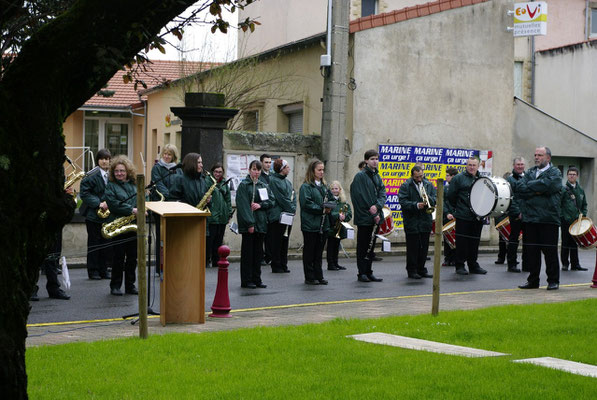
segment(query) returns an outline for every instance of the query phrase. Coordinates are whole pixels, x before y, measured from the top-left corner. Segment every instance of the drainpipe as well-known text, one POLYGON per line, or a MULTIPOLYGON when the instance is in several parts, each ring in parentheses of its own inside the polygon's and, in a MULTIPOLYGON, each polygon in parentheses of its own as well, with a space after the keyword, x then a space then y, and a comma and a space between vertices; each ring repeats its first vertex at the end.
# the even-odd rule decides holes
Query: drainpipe
POLYGON ((531 38, 531 97, 530 101, 532 105, 535 105, 535 38, 533 35, 531 38))
MULTIPOLYGON (((146 174, 146 163, 144 158, 146 158, 147 150, 147 100, 143 100, 139 99, 143 103, 144 109, 144 114, 134 113, 132 109, 129 108, 129 113, 134 116, 144 117, 144 126, 143 143, 142 148, 143 146, 143 153, 144 157, 142 157, 143 169, 143 173, 146 174)), ((134 130, 134 125, 133 127, 133 132, 134 130)))
POLYGON ((586 0, 585 17, 586 21, 585 22, 585 40, 589 41, 589 34, 590 36, 589 29, 589 24, 590 20, 589 15, 590 9, 589 4, 589 0, 586 0))

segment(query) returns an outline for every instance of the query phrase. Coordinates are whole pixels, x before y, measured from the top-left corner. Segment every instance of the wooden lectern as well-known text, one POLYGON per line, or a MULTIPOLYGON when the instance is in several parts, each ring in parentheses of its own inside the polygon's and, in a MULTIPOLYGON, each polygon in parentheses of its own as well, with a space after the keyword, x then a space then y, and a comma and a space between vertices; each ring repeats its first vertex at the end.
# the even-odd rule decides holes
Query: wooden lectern
POLYGON ((161 260, 155 260, 159 263, 161 272, 160 293, 160 321, 163 326, 169 323, 205 323, 205 270, 206 248, 206 221, 210 213, 201 211, 190 205, 178 202, 146 202, 146 208, 160 215, 160 226, 161 236, 156 244, 161 246, 161 260))

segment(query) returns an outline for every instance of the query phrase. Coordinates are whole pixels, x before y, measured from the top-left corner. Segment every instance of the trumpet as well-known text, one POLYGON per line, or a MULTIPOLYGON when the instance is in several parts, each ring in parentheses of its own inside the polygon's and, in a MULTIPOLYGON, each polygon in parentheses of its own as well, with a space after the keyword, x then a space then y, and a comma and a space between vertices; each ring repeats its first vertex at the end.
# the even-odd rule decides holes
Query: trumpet
POLYGON ((420 188, 420 194, 424 204, 425 204, 425 210, 427 214, 431 214, 435 212, 435 207, 431 206, 429 197, 424 187, 423 183, 420 188))
MULTIPOLYGON (((342 228, 342 222, 339 217, 338 219, 335 226, 336 233, 335 238, 337 239, 341 239, 340 235, 342 228)), ((341 208, 339 212, 339 214, 345 214, 348 209, 348 204, 344 204, 341 208)))

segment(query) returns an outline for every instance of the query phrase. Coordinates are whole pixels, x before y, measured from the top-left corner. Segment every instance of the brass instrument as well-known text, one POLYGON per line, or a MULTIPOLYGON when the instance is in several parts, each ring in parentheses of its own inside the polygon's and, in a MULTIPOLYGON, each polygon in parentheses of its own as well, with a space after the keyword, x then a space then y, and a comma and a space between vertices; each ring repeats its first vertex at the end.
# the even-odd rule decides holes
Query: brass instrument
POLYGON ((208 200, 211 195, 215 189, 218 183, 209 172, 206 171, 206 175, 210 177, 211 178, 213 182, 212 186, 211 186, 197 205, 196 208, 204 212, 210 212, 210 211, 206 206, 208 200))
POLYGON ((431 214, 435 212, 435 207, 431 206, 429 197, 424 187, 424 183, 420 187, 420 194, 423 201, 425 205, 425 210, 427 214, 431 214))
MULTIPOLYGON (((337 221, 334 230, 335 228, 336 232, 335 238, 337 239, 341 239, 340 235, 342 227, 342 222, 339 217, 337 221)), ((344 204, 341 208, 339 212, 339 214, 345 214, 348 210, 348 204, 344 204)))
POLYGON ((116 219, 110 223, 104 223, 101 230, 103 238, 110 239, 121 234, 129 232, 136 232, 137 228, 137 224, 132 224, 130 223, 136 219, 136 214, 132 214, 128 216, 122 217, 116 219))
MULTIPOLYGON (((291 229, 292 225, 288 225, 285 229, 283 236, 287 238, 289 237, 289 233, 291 229)), ((290 202, 292 203, 294 199, 295 193, 295 191, 293 190, 291 195, 290 202)))
POLYGON ((109 209, 103 210, 102 208, 98 208, 97 212, 97 216, 100 218, 104 219, 110 216, 110 211, 109 209))
MULTIPOLYGON (((64 185, 64 190, 65 190, 71 187, 77 182, 85 177, 86 173, 83 171, 77 171, 77 169, 73 162, 69 159, 71 158, 64 156, 66 157, 66 161, 70 164, 73 169, 73 170, 66 178, 64 185)), ((77 194, 74 190, 72 196, 74 201, 76 202, 76 198, 77 194)))

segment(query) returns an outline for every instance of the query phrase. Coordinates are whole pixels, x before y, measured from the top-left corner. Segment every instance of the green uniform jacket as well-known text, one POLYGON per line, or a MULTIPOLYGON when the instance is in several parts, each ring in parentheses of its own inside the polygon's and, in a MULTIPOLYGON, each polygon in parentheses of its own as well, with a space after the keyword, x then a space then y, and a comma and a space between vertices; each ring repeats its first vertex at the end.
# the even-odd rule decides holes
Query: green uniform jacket
POLYGON ((106 187, 105 194, 105 200, 107 203, 110 211, 110 215, 106 220, 106 222, 110 222, 120 217, 132 215, 133 211, 133 208, 136 208, 137 202, 137 196, 133 196, 129 198, 131 195, 136 194, 136 185, 129 181, 124 182, 116 181, 109 181, 106 187), (129 199, 125 201, 128 197, 129 199))
POLYGON ((449 222, 450 221, 447 217, 448 214, 453 214, 454 212, 454 208, 448 199, 448 193, 450 188, 450 184, 449 183, 444 186, 444 195, 443 216, 443 224, 445 224, 449 222))
POLYGON ((314 183, 310 183, 304 182, 300 189, 299 195, 301 210, 300 214, 301 220, 301 230, 307 232, 320 232, 321 222, 324 221, 323 228, 323 233, 326 234, 330 227, 329 214, 323 214, 324 208, 323 209, 324 200, 327 202, 331 202, 334 198, 327 186, 323 185, 319 186, 314 183))
POLYGON ((537 177, 537 167, 533 167, 526 171, 524 177, 517 182, 516 193, 520 193, 520 198, 522 201, 523 221, 526 223, 543 223, 560 225, 561 221, 561 216, 560 208, 562 184, 562 176, 558 168, 551 165, 548 169, 537 177))
POLYGON ((101 202, 105 201, 105 192, 106 186, 99 167, 96 167, 89 171, 81 182, 80 189, 80 197, 83 203, 80 208, 80 214, 90 221, 101 223, 106 222, 106 219, 103 219, 97 216, 97 211, 101 202))
MULTIPOLYGON (((335 237, 338 230, 338 223, 341 209, 345 216, 344 222, 349 222, 352 217, 352 211, 349 202, 338 202, 336 206, 331 212, 330 215, 330 220, 331 228, 327 234, 331 237, 335 237)), ((340 238, 345 239, 347 235, 347 229, 342 225, 340 232, 340 238)))
POLYGON ((224 184, 224 180, 222 178, 212 193, 212 198, 209 207, 212 215, 208 218, 208 224, 227 224, 232 210, 230 189, 228 184, 224 184))
POLYGON ((275 198, 268 185, 259 179, 254 185, 249 175, 239 184, 236 192, 237 222, 240 233, 248 233, 250 227, 254 227, 256 232, 261 233, 266 233, 268 221, 267 218, 267 210, 271 208, 275 202, 275 198), (268 200, 261 200, 259 193, 259 189, 266 189, 268 194, 268 200), (260 204, 261 208, 255 211, 251 211, 251 200, 256 203, 260 204), (253 189, 255 189, 254 194, 253 200, 253 189))
POLYGON ((562 220, 569 224, 578 219, 580 212, 585 216, 587 215, 587 205, 586 196, 584 191, 577 181, 575 189, 568 181, 562 188, 561 195, 561 216, 562 220))
POLYGON ((468 221, 473 221, 477 219, 477 217, 470 208, 470 191, 473 184, 480 176, 479 172, 474 176, 465 171, 463 171, 452 178, 450 184, 450 188, 446 196, 453 208, 454 212, 452 213, 456 219, 460 219, 468 221))
POLYGON ((209 188, 210 186, 202 174, 199 178, 191 177, 185 174, 181 174, 183 175, 177 176, 173 184, 170 189, 170 198, 173 200, 178 200, 193 206, 197 206, 209 188))
MULTIPOLYGON (((173 200, 172 196, 170 192, 173 186, 183 173, 181 169, 177 169, 171 173, 166 167, 158 163, 153 166, 151 173, 151 181, 156 182, 155 188, 165 197, 165 201, 169 201, 173 200)), ((159 195, 153 191, 151 197, 152 201, 156 201, 160 200, 159 195)))
MULTIPOLYGON (((432 227, 432 214, 427 213, 425 209, 418 209, 417 203, 424 202, 412 178, 410 178, 401 185, 398 193, 399 201, 401 207, 403 220, 404 230, 406 234, 412 234, 423 233, 430 234, 432 227)), ((436 191, 432 183, 427 180, 423 180, 423 185, 428 196, 431 206, 436 206, 436 191)))
POLYGON ((510 184, 512 190, 513 196, 510 206, 508 210, 508 215, 511 220, 518 218, 522 211, 521 207, 523 203, 520 198, 520 194, 516 193, 518 182, 522 179, 523 175, 519 175, 513 170, 511 175, 506 179, 510 184))
POLYGON ((356 174, 350 187, 350 193, 355 215, 354 223, 358 226, 369 226, 374 225, 374 215, 370 214, 369 210, 371 206, 375 205, 378 212, 378 216, 385 204, 386 198, 386 190, 382 180, 377 170, 373 171, 369 166, 365 166, 361 171, 356 174))
POLYGON ((285 212, 295 214, 297 201, 295 196, 291 195, 294 191, 292 185, 285 176, 274 172, 270 176, 270 182, 269 187, 275 198, 275 203, 273 207, 268 210, 268 219, 269 223, 275 222, 279 221, 281 212, 285 212), (291 197, 293 197, 291 202, 291 197))

